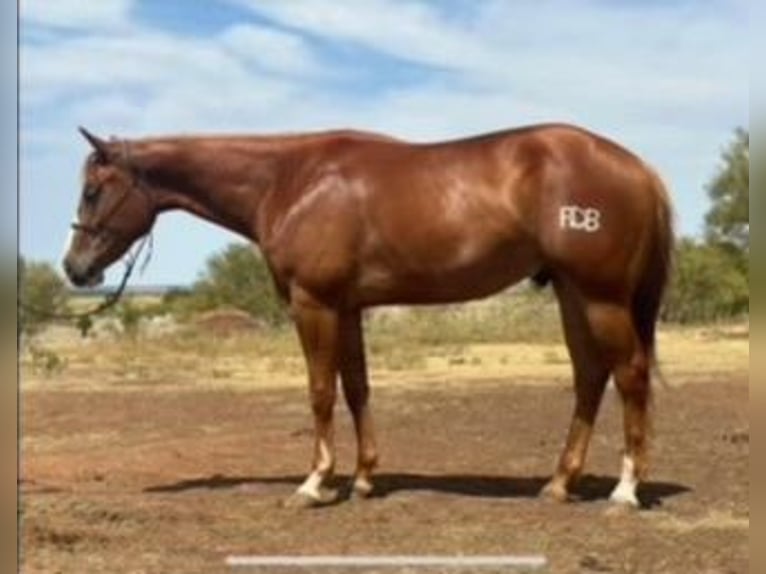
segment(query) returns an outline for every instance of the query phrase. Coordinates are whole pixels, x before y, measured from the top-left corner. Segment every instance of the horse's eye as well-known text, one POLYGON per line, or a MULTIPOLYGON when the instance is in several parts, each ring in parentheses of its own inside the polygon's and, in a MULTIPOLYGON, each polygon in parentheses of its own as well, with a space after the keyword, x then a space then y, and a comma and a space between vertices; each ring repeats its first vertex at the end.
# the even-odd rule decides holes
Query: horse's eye
POLYGON ((85 202, 92 205, 96 202, 99 196, 101 191, 100 187, 93 186, 89 186, 84 189, 83 198, 85 202))

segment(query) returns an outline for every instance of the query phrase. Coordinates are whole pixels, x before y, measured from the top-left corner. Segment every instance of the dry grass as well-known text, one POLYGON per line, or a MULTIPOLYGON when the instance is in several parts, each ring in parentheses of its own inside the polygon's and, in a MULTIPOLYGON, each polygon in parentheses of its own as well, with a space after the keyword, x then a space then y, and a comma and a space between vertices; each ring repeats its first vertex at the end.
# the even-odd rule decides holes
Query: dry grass
MULTIPOLYGON (((80 293, 76 293, 69 298, 68 303, 71 310, 75 312, 80 312, 92 308, 102 301, 103 297, 99 295, 91 296, 80 293)), ((141 309, 150 308, 159 305, 162 301, 162 296, 153 294, 132 294, 124 296, 123 301, 129 300, 131 304, 141 309)))
POLYGON ((737 516, 730 511, 713 510, 698 518, 682 518, 668 513, 658 512, 651 517, 657 527, 663 530, 669 531, 675 534, 686 534, 698 530, 748 530, 750 525, 749 517, 737 516))
MULTIPOLYGON (((542 298, 510 313, 500 313, 500 303, 480 304, 457 308, 379 312, 367 318, 367 339, 371 375, 376 385, 445 384, 452 380, 508 379, 523 384, 569 384, 570 365, 553 306, 542 298)), ((194 328, 154 337, 81 339, 75 331, 57 327, 36 344, 60 358, 60 368, 48 372, 29 349, 22 353, 21 369, 24 388, 54 386, 59 389, 122 389, 126 390, 223 388, 244 389, 280 387, 305 384, 304 364, 296 337, 290 328, 256 330, 227 337, 212 337, 194 328)), ((659 332, 658 347, 662 370, 671 385, 688 374, 746 372, 749 367, 749 326, 689 328, 665 327, 659 332)))

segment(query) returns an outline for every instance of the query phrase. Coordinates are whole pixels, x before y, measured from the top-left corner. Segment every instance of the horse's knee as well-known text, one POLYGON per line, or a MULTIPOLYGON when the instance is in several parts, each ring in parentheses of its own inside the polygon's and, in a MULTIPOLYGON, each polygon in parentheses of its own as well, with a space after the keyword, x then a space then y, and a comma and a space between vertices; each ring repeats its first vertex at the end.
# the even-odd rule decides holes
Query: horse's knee
POLYGON ((324 419, 331 417, 335 401, 335 393, 334 389, 312 389, 310 399, 312 411, 317 418, 324 419))

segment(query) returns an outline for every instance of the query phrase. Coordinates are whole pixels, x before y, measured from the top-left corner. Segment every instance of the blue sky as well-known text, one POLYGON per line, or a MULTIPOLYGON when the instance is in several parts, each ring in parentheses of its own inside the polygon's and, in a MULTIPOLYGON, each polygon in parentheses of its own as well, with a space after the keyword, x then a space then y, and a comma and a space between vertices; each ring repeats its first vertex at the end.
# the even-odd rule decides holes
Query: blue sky
MULTIPOLYGON (((704 188, 734 127, 749 123, 748 26, 747 0, 680 1, 596 0, 452 0, 432 3, 424 0, 161 0, 21 0, 21 68, 20 249, 27 257, 59 262, 79 193, 81 163, 88 149, 75 130, 82 124, 103 135, 134 137, 166 133, 299 131, 343 127, 371 129, 417 140, 440 139, 542 121, 570 121, 603 133, 633 149, 658 168, 673 191, 681 233, 698 234, 707 205, 704 188)), ((138 284, 192 282, 208 256, 236 237, 184 214, 167 214, 157 223, 154 258, 138 284)), ((113 283, 121 269, 117 268, 107 276, 113 283)))

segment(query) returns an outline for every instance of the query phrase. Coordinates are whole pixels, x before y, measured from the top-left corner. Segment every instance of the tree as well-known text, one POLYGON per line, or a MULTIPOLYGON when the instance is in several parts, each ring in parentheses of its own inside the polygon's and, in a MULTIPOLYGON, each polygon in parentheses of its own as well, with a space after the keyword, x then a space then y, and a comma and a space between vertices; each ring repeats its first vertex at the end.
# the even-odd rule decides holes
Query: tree
POLYGON ((267 265, 263 259, 249 244, 234 243, 228 246, 220 253, 214 255, 207 261, 204 273, 192 288, 192 297, 195 301, 196 307, 206 309, 228 306, 238 308, 272 324, 282 323, 287 316, 284 308, 275 291, 267 265))
POLYGON ((46 262, 27 262, 20 256, 18 262, 18 271, 21 301, 18 318, 20 332, 31 334, 37 331, 45 323, 50 320, 52 315, 65 309, 68 298, 68 291, 65 281, 61 278, 52 265, 46 262))
POLYGON ((745 314, 749 309, 749 290, 747 276, 733 263, 729 254, 719 246, 707 243, 700 243, 686 237, 680 241, 677 247, 674 273, 663 310, 663 319, 674 322, 685 323, 695 323, 719 320, 745 314))
POLYGON ((706 216, 706 235, 709 242, 721 246, 733 256, 742 269, 747 270, 749 257, 749 131, 740 128, 736 130, 733 140, 722 153, 722 164, 708 186, 708 192, 712 205, 706 216))

